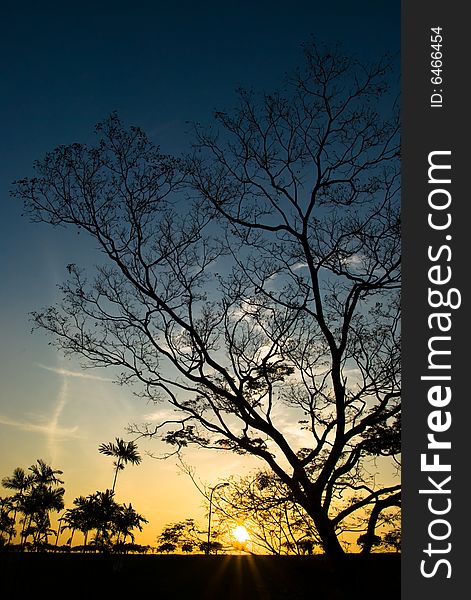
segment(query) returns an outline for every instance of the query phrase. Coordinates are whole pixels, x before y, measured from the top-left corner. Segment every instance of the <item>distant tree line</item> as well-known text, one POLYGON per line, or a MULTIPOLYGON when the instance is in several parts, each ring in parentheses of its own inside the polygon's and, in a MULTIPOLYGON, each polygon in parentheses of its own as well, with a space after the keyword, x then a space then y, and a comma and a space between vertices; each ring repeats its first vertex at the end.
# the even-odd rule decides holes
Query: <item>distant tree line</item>
MULTIPOLYGON (((156 549, 158 552, 171 553, 177 552, 190 553, 197 551, 216 554, 224 550, 224 545, 220 542, 213 539, 209 543, 203 540, 200 536, 207 533, 199 529, 194 519, 189 518, 179 522, 167 524, 163 529, 157 540, 157 545, 156 549)), ((217 537, 218 533, 216 531, 213 537, 217 537)))
MULTIPOLYGON (((212 530, 209 544, 206 538, 207 532, 192 518, 166 524, 157 537, 155 546, 135 544, 135 530, 141 531, 148 521, 129 504, 116 502, 114 488, 75 498, 72 507, 65 509, 62 470, 54 469, 43 460, 39 459, 26 470, 20 467, 15 468, 12 475, 2 478, 2 486, 13 494, 0 498, 0 548, 6 550, 33 551, 117 552, 195 553, 216 554, 236 549, 255 553, 312 555, 322 550, 315 528, 309 516, 301 511, 282 484, 270 471, 259 471, 250 476, 231 478, 229 485, 222 486, 214 498, 214 509, 218 525, 212 530), (250 535, 250 545, 233 541, 226 545, 219 540, 229 538, 235 527, 242 522, 250 535), (51 515, 62 511, 55 529, 51 526, 51 515), (69 532, 66 544, 58 545, 59 536, 65 532, 69 532), (82 543, 74 544, 80 534, 82 543)), ((401 538, 397 512, 383 513, 384 535, 360 535, 356 541, 362 552, 368 552, 372 549, 400 551, 401 538)), ((127 463, 139 464, 141 460, 134 443, 116 439, 116 444, 102 444, 99 449, 101 453, 116 457, 113 487, 115 487, 117 474, 127 463)))

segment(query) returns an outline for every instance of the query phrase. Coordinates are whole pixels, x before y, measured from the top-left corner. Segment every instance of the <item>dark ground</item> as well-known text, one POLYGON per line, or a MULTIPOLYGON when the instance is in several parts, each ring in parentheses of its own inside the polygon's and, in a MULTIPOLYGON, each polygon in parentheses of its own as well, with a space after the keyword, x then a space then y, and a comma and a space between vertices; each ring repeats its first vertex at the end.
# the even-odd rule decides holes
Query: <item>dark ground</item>
POLYGON ((282 557, 268 556, 217 556, 143 555, 111 556, 26 553, 1 553, 0 558, 0 586, 3 598, 43 597, 42 591, 49 598, 121 598, 181 600, 345 600, 400 600, 400 554, 374 554, 368 557, 350 555, 340 573, 335 574, 326 558, 322 556, 303 557, 291 556, 282 557))

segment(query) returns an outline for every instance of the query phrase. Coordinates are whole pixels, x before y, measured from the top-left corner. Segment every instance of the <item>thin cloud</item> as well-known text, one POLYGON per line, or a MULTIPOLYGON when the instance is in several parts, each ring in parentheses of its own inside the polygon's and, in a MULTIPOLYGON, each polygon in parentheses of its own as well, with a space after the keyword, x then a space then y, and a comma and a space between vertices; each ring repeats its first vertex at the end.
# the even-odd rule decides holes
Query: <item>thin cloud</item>
POLYGON ((40 368, 46 370, 65 377, 71 377, 83 379, 100 381, 107 382, 113 382, 112 379, 95 375, 80 371, 74 371, 62 368, 52 367, 38 363, 34 363, 40 368))
POLYGON ((177 411, 170 409, 160 409, 162 410, 157 410, 150 413, 144 415, 144 420, 147 422, 161 422, 179 419, 181 417, 177 411))
POLYGON ((69 383, 70 379, 79 379, 110 382, 110 379, 87 373, 80 371, 74 371, 60 367, 51 367, 40 363, 36 363, 38 367, 58 375, 62 378, 62 382, 45 432, 47 437, 48 447, 53 460, 57 460, 59 449, 58 443, 62 438, 60 433, 62 429, 59 424, 63 413, 69 401, 69 383))
POLYGON ((63 375, 63 380, 51 418, 48 427, 49 427, 48 440, 48 445, 51 455, 56 460, 58 455, 57 438, 57 433, 60 428, 59 425, 59 420, 68 400, 68 376, 63 375))
POLYGON ((43 425, 26 421, 21 421, 10 419, 7 417, 0 415, 0 425, 4 425, 28 432, 39 433, 49 436, 52 435, 63 438, 78 437, 76 434, 78 428, 77 426, 69 428, 59 427, 50 423, 43 425))
POLYGON ((77 432, 79 426, 65 427, 61 426, 60 422, 69 400, 69 383, 71 378, 107 382, 113 381, 110 379, 79 371, 75 371, 58 367, 53 367, 39 363, 35 363, 36 366, 42 369, 53 373, 61 377, 62 381, 50 415, 50 416, 39 417, 45 423, 39 423, 26 420, 16 420, 0 415, 0 425, 14 428, 22 431, 39 434, 45 436, 52 459, 56 461, 59 451, 58 443, 71 439, 80 437, 77 432))

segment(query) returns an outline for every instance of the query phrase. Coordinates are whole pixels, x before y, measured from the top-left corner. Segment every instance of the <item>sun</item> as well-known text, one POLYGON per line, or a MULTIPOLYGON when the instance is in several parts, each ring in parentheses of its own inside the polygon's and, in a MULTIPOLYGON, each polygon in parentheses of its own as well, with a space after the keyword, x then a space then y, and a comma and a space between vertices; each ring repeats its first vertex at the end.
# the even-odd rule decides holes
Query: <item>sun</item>
POLYGON ((236 539, 239 543, 243 543, 247 541, 250 537, 248 532, 244 526, 240 525, 233 530, 233 534, 236 539))

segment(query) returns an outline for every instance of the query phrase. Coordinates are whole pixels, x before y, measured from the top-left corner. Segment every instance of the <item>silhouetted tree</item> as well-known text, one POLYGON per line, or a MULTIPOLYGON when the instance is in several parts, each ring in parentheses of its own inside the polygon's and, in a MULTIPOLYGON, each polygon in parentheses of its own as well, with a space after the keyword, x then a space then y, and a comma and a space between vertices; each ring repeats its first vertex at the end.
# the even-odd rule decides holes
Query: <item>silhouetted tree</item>
POLYGON ((186 520, 166 525, 160 534, 157 539, 157 550, 164 553, 174 552, 178 549, 184 552, 192 552, 195 547, 200 547, 202 540, 200 537, 201 531, 199 531, 193 519, 186 519, 186 520))
POLYGON ((72 546, 74 534, 77 529, 79 531, 84 535, 83 546, 84 551, 87 545, 87 541, 89 532, 96 528, 98 524, 95 508, 95 504, 92 496, 85 497, 79 496, 73 500, 74 507, 66 510, 63 519, 64 524, 63 529, 71 529, 71 536, 68 542, 69 546, 72 546))
POLYGON ((387 549, 391 548, 397 552, 400 552, 401 548, 401 530, 393 530, 395 531, 390 531, 385 534, 383 538, 383 544, 387 549))
POLYGON ((117 537, 116 541, 116 545, 126 549, 126 540, 129 536, 133 544, 135 539, 134 530, 136 529, 142 531, 144 523, 145 524, 149 522, 142 515, 138 514, 131 504, 127 506, 123 503, 119 508, 114 518, 113 527, 115 533, 117 537))
POLYGON ((16 506, 12 498, 0 498, 0 547, 6 545, 11 542, 11 540, 15 532, 15 526, 16 506), (11 513, 13 513, 13 517, 11 513))
POLYGON ((42 459, 37 459, 36 463, 29 467, 29 471, 31 471, 33 484, 39 484, 49 486, 53 486, 65 483, 57 476, 63 473, 61 470, 55 470, 42 459))
POLYGON ((357 544, 362 547, 362 552, 370 552, 371 548, 376 546, 380 546, 382 542, 381 537, 377 535, 370 536, 366 534, 362 534, 357 540, 357 544), (367 548, 367 550, 364 549, 367 548))
POLYGON ((199 546, 200 551, 207 555, 212 554, 217 554, 222 551, 224 547, 222 543, 218 541, 211 540, 210 542, 206 541, 200 543, 199 546))
MULTIPOLYGON (((32 476, 26 474, 25 470, 20 467, 14 469, 13 475, 2 479, 2 486, 9 490, 15 492, 13 496, 10 500, 13 504, 14 507, 13 512, 13 517, 14 523, 16 523, 17 513, 21 506, 24 493, 32 484, 32 476)), ((14 526, 10 531, 8 541, 10 544, 15 531, 14 526)))
POLYGON ((32 473, 28 475, 21 469, 15 469, 13 476, 2 481, 3 485, 12 489, 17 489, 19 493, 15 495, 17 510, 23 514, 23 524, 21 534, 21 545, 25 547, 28 537, 32 536, 32 547, 38 547, 48 545, 48 537, 52 532, 50 518, 50 512, 60 512, 64 507, 64 498, 65 489, 60 485, 64 483, 58 476, 62 474, 62 470, 55 470, 42 459, 38 459, 35 463, 27 469, 32 473))
MULTIPOLYGON (((119 367, 121 382, 141 381, 144 393, 152 402, 167 399, 177 411, 174 419, 134 430, 163 439, 177 450, 190 444, 251 454, 263 459, 314 523, 325 552, 340 562, 345 554, 338 536, 357 515, 366 515, 365 530, 375 525, 380 508, 399 503, 399 484, 384 484, 372 464, 372 438, 394 424, 400 409, 400 239, 398 121, 395 101, 387 91, 393 76, 384 60, 366 66, 352 57, 311 44, 305 48, 305 62, 280 92, 259 97, 241 90, 237 107, 231 112, 216 112, 216 130, 195 126, 195 155, 184 161, 163 155, 139 128, 124 129, 116 114, 97 127, 98 144, 61 146, 35 164, 36 176, 16 183, 14 195, 22 199, 33 221, 78 228, 92 236, 107 260, 90 281, 77 265, 67 265, 71 277, 62 287, 62 303, 33 314, 36 325, 50 332, 63 351, 83 355, 90 365, 119 367)), ((391 460, 391 452, 380 453, 384 464, 391 460)))
POLYGON ((144 524, 149 522, 133 508, 131 504, 118 504, 114 498, 114 493, 111 489, 104 492, 98 491, 86 497, 80 496, 74 500, 74 507, 66 511, 63 518, 65 528, 71 529, 72 533, 69 543, 71 546, 74 531, 79 530, 84 534, 83 551, 87 548, 87 543, 90 532, 95 531, 93 542, 93 547, 101 551, 122 551, 127 549, 126 539, 130 537, 132 544, 135 538, 134 533, 135 528, 141 531, 144 524))
POLYGON ((122 439, 116 437, 116 443, 111 442, 106 444, 104 443, 99 446, 99 452, 105 455, 111 456, 117 459, 114 463, 115 468, 115 472, 112 489, 113 493, 115 490, 116 481, 119 470, 123 470, 127 464, 137 465, 141 463, 142 459, 137 449, 137 445, 134 441, 126 442, 122 439))
POLYGON ((175 551, 177 547, 175 543, 169 542, 163 542, 158 545, 157 550, 160 552, 167 553, 171 553, 175 551))
POLYGON ((90 496, 89 509, 91 513, 94 525, 95 533, 92 543, 94 547, 103 552, 109 552, 112 548, 112 539, 114 531, 114 523, 119 510, 119 505, 114 498, 114 492, 111 490, 105 490, 104 492, 98 491, 90 496))
POLYGON ((320 543, 313 520, 309 516, 295 500, 289 488, 271 472, 264 470, 248 476, 230 478, 230 485, 219 490, 214 499, 215 511, 219 518, 220 525, 230 533, 238 523, 243 522, 250 535, 252 543, 273 554, 285 554, 292 553, 301 554, 312 553, 314 547, 320 543))

